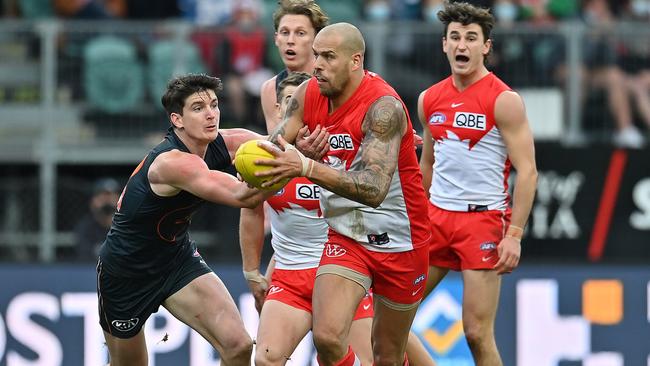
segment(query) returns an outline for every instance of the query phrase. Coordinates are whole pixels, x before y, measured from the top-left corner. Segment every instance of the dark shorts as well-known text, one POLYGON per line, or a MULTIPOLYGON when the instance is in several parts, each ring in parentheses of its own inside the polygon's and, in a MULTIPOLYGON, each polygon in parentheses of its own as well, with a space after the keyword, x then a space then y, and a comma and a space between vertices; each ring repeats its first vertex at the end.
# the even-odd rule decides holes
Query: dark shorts
POLYGON ((170 271, 159 276, 142 278, 127 278, 111 275, 102 269, 102 261, 100 257, 97 266, 97 289, 99 304, 100 325, 104 331, 118 338, 127 339, 137 335, 149 316, 158 310, 159 306, 169 297, 195 279, 204 274, 212 272, 196 250, 186 256, 179 264, 170 271))

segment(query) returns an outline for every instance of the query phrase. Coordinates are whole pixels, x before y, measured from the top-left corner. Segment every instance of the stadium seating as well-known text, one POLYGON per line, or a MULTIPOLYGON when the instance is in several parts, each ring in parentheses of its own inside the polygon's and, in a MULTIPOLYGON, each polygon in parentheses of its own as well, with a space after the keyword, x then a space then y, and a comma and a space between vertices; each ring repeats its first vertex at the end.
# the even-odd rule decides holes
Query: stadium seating
POLYGON ((136 51, 134 45, 126 39, 110 36, 100 36, 88 42, 84 49, 83 56, 84 74, 83 85, 90 106, 109 113, 118 113, 130 110, 142 99, 144 92, 143 75, 142 66, 137 59, 136 51))
POLYGON ((50 17, 54 16, 54 10, 52 5, 51 0, 18 0, 18 6, 22 17, 29 19, 50 17))
POLYGON ((194 44, 190 42, 177 42, 173 40, 160 40, 150 45, 148 51, 149 63, 147 72, 148 82, 148 88, 153 101, 156 106, 161 106, 160 100, 168 82, 173 76, 189 72, 196 73, 206 73, 206 68, 201 58, 198 47, 194 44))

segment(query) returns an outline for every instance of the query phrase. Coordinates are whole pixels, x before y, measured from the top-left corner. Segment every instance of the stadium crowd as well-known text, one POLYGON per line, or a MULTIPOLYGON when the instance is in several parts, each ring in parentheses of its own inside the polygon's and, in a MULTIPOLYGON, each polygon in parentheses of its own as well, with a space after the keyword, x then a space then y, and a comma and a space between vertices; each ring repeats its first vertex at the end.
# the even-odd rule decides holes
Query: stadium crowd
MULTIPOLYGON (((567 67, 566 40, 546 30, 573 22, 584 24, 587 30, 582 51, 582 66, 579 71, 582 81, 581 98, 583 128, 594 135, 606 135, 618 147, 639 148, 645 145, 650 115, 650 48, 633 35, 609 32, 614 26, 624 24, 647 24, 650 20, 650 5, 643 0, 469 0, 472 4, 490 8, 497 20, 497 28, 511 33, 507 40, 495 42, 494 52, 488 60, 488 67, 515 88, 536 87, 558 87, 564 90, 569 73, 567 67), (520 24, 540 31, 519 33, 515 30, 520 24)), ((136 21, 158 19, 185 20, 195 25, 191 38, 200 55, 200 65, 194 71, 204 71, 221 77, 225 80, 223 112, 225 124, 235 126, 246 125, 258 131, 264 131, 263 115, 258 101, 260 84, 282 67, 274 49, 271 13, 278 1, 272 0, 213 1, 205 0, 168 0, 152 3, 142 0, 43 0, 37 1, 3 0, 2 11, 5 18, 40 18, 49 16, 75 20, 129 20, 136 21)), ((445 60, 432 50, 439 47, 439 39, 414 32, 396 30, 390 35, 387 80, 391 81, 404 97, 409 108, 414 109, 417 89, 446 74, 445 60)), ((324 0, 318 2, 335 21, 347 21, 354 23, 408 22, 440 25, 435 15, 442 7, 443 0, 324 0)), ((73 98, 84 99, 83 81, 68 76, 78 75, 84 64, 77 50, 81 45, 70 38, 60 44, 62 61, 59 70, 62 83, 67 83, 73 98)), ((150 39, 135 39, 137 60, 144 64, 154 58, 146 49, 150 39)), ((89 112, 86 119, 102 124, 112 120, 103 114, 89 112)), ((161 115, 153 112, 148 120, 158 120, 161 115)), ((108 107, 97 102, 100 112, 108 107)))

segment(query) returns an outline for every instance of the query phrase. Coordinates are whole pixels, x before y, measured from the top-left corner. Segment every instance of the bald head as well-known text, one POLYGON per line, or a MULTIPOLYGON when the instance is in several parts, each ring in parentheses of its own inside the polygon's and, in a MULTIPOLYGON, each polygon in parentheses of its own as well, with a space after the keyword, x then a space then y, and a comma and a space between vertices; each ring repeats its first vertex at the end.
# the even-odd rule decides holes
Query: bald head
POLYGON ((359 29, 354 25, 347 23, 336 23, 325 27, 317 34, 316 38, 326 37, 329 38, 331 37, 339 40, 339 49, 340 49, 350 55, 357 53, 364 55, 365 51, 365 42, 359 29))

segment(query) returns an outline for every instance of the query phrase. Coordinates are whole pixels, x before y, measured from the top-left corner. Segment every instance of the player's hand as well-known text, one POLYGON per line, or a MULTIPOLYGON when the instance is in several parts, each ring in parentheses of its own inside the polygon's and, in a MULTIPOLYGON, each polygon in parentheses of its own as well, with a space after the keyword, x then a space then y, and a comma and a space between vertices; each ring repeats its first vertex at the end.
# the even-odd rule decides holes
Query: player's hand
POLYGON ((300 129, 296 138, 296 148, 307 157, 317 161, 320 161, 325 154, 329 151, 329 138, 330 136, 326 129, 318 125, 314 131, 310 133, 308 127, 304 126, 300 129))
POLYGON ((422 137, 418 135, 416 130, 414 129, 413 129, 414 147, 416 150, 418 146, 422 146, 423 145, 423 141, 422 137))
POLYGON ((263 177, 271 177, 261 187, 269 187, 285 179, 302 176, 306 176, 306 172, 305 165, 314 161, 305 157, 283 138, 282 135, 278 135, 278 143, 282 149, 282 151, 275 146, 269 146, 258 142, 258 145, 273 155, 275 159, 257 159, 254 164, 272 167, 270 169, 256 172, 254 176, 263 177))
POLYGON ((268 288, 268 283, 266 278, 262 277, 262 282, 247 281, 250 290, 254 297, 256 310, 260 313, 265 299, 268 288))
POLYGON ((502 239, 497 248, 499 260, 494 267, 498 274, 502 274, 511 272, 518 266, 521 253, 521 245, 519 239, 507 236, 502 239))

